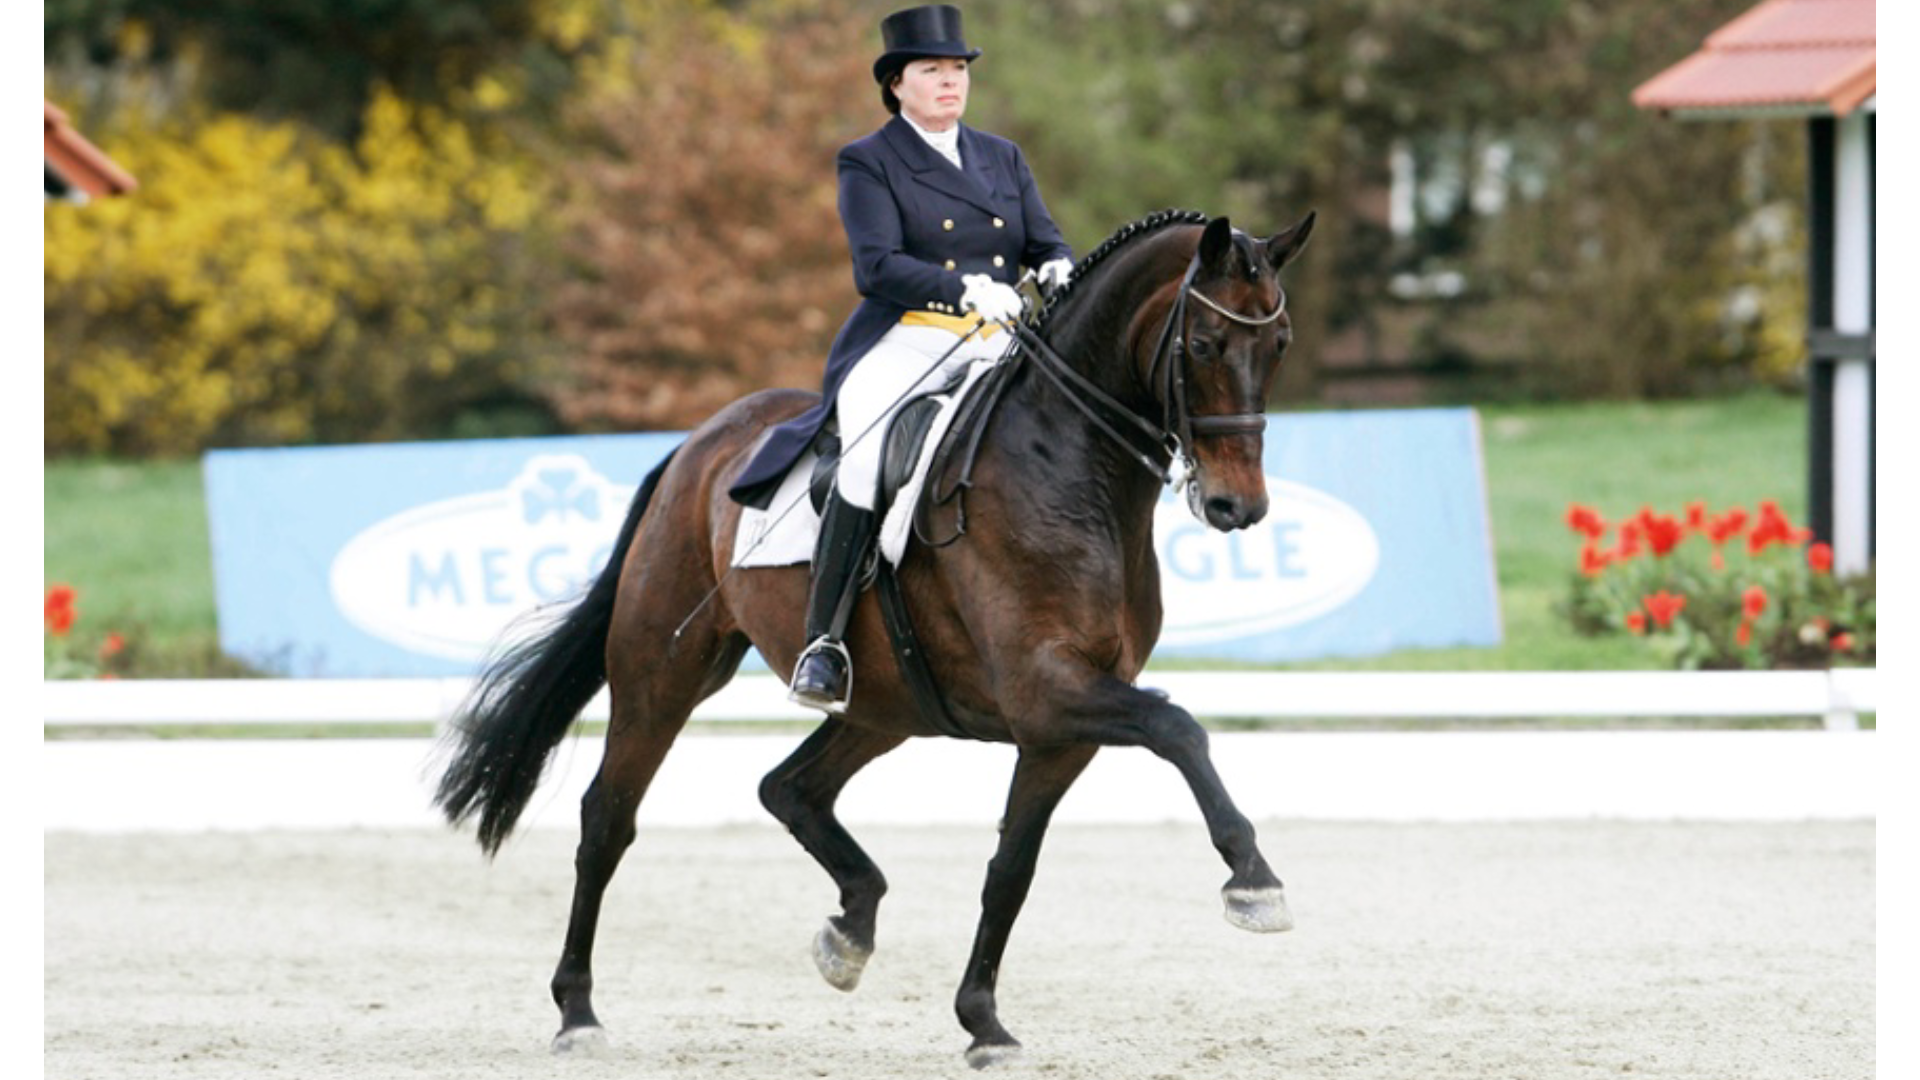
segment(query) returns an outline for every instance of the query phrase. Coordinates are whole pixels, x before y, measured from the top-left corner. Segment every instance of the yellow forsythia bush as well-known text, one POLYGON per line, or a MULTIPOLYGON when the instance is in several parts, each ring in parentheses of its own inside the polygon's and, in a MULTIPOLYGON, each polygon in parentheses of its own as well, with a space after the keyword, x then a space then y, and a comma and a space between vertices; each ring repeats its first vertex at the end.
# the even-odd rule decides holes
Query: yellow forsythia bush
POLYGON ((515 393, 549 353, 543 312, 543 166, 496 135, 383 93, 371 103, 354 148, 333 144, 295 125, 228 116, 147 126, 128 116, 94 134, 141 183, 133 194, 78 207, 49 203, 45 213, 46 452, 187 453, 209 445, 365 440, 436 434, 469 404, 515 393))

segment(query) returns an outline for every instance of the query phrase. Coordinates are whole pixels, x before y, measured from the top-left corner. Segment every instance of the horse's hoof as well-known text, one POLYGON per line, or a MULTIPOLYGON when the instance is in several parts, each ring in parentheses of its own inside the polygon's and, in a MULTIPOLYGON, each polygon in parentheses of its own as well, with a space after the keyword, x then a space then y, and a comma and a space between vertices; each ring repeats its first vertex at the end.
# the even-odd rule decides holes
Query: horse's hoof
POLYGON ((1266 888, 1226 888, 1222 893, 1225 904, 1224 916, 1229 923, 1244 930, 1263 933, 1282 932, 1294 928, 1294 921, 1281 887, 1266 888))
POLYGON ((1023 1056, 1023 1050, 1020 1044, 1016 1042, 1005 1044, 975 1045, 969 1048, 965 1055, 967 1063, 976 1070, 1008 1067, 1019 1063, 1023 1056))
POLYGON ((597 1026, 584 1026, 561 1031, 554 1039, 551 1048, 554 1055, 592 1058, 605 1056, 612 1048, 604 1028, 597 1026))
POLYGON ((818 970, 828 984, 841 991, 851 992, 857 987, 866 964, 871 956, 871 950, 858 946, 829 920, 814 940, 813 956, 818 970))

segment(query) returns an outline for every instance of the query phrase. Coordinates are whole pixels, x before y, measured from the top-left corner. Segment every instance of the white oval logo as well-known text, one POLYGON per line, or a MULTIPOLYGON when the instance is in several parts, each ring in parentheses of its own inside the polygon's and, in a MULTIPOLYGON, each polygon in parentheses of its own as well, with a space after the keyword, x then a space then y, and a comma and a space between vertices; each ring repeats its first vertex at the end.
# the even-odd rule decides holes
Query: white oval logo
POLYGON ((1364 589, 1379 567, 1379 538, 1365 518, 1351 506, 1317 489, 1268 475, 1269 514, 1258 526, 1222 534, 1194 519, 1182 498, 1164 497, 1155 512, 1155 542, 1160 564, 1164 619, 1160 644, 1168 646, 1196 645, 1298 625, 1337 609, 1364 589))
POLYGON ((477 662, 516 616, 536 605, 571 597, 595 577, 609 556, 634 488, 608 482, 579 454, 534 456, 505 488, 421 505, 368 527, 343 546, 330 567, 329 586, 333 601, 346 619, 366 632, 401 647, 452 660, 477 662))

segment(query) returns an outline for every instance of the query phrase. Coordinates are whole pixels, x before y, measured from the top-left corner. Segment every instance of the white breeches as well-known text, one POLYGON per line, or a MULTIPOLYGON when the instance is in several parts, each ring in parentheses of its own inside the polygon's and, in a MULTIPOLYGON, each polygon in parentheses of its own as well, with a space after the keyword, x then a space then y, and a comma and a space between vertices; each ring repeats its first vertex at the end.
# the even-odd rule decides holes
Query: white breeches
POLYGON ((836 414, 842 447, 836 486, 841 497, 855 507, 871 510, 875 507, 887 423, 904 401, 920 393, 941 389, 960 379, 970 362, 999 359, 1009 347, 1013 336, 998 327, 989 335, 983 329, 955 348, 959 335, 940 327, 900 325, 894 327, 859 360, 841 385, 836 402, 836 414))

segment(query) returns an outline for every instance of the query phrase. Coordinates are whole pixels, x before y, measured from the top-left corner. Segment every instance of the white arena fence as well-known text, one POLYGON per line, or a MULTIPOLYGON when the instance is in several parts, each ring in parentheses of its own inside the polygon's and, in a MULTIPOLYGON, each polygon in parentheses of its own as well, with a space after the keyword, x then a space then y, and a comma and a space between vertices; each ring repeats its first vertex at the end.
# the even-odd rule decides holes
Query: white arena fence
MULTIPOLYGON (((1699 718, 1815 717, 1832 730, 1855 730, 1859 713, 1876 711, 1877 669, 1836 669, 1828 671, 1707 672, 1391 672, 1148 671, 1138 683, 1167 691, 1175 701, 1202 719, 1463 719, 1684 717, 1699 718)), ((428 679, 56 681, 42 684, 47 726, 130 726, 443 723, 452 716, 472 685, 467 678, 428 679)), ((696 709, 692 722, 815 720, 819 714, 787 702, 783 685, 771 675, 742 675, 696 709)), ((606 720, 609 710, 604 690, 582 714, 589 720, 606 720)))
MULTIPOLYGON (((1877 711, 1877 671, 1864 669, 1827 672, 1697 673, 1645 672, 1552 673, 1150 672, 1141 678, 1205 719, 1330 719, 1305 731, 1221 730, 1213 736, 1214 761, 1242 809, 1255 820, 1821 820, 1875 818, 1887 757, 1874 733, 1857 731, 1859 713, 1877 711), (1742 730, 1733 725, 1523 726, 1460 725, 1461 718, 1799 717, 1816 723, 1742 730), (1412 720, 1387 731, 1339 720, 1412 720)), ((48 737, 39 763, 43 828, 105 832, 444 827, 430 803, 444 748, 438 739, 393 729, 445 724, 469 690, 468 680, 63 681, 43 683, 43 718, 48 737), (294 739, 303 725, 369 725, 364 734, 294 739)), ((640 811, 642 826, 769 825, 757 798, 758 779, 795 749, 799 731, 735 721, 813 721, 817 715, 790 705, 773 677, 749 674, 704 704, 660 771, 640 811)), ((837 807, 848 824, 992 826, 1002 811, 1015 751, 1006 746, 926 738, 909 742, 860 773, 837 807)), ((1198 813, 1177 772, 1142 749, 1102 752, 1061 806, 1058 820, 1078 823, 1198 823, 1198 813)), ((601 737, 584 734, 563 743, 523 822, 526 827, 578 828, 576 807, 599 762, 601 737)), ((587 710, 588 720, 607 715, 604 695, 587 710)))

